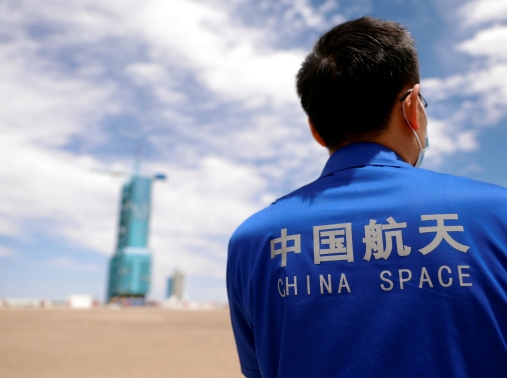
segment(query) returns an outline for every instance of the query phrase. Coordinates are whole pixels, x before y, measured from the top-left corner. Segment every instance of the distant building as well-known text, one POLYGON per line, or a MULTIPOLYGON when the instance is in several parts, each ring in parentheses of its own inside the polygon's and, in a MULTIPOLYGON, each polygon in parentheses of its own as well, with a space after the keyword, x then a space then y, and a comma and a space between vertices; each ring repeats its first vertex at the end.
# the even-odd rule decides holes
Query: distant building
POLYGON ((175 270, 173 275, 169 277, 167 281, 167 285, 166 298, 177 298, 180 302, 183 298, 184 275, 181 271, 175 270))
POLYGON ((151 185, 154 180, 164 180, 165 176, 160 174, 152 177, 140 176, 136 168, 136 173, 132 175, 129 181, 123 185, 121 203, 116 251, 110 263, 107 298, 108 302, 118 299, 131 298, 137 298, 143 301, 150 288, 151 266, 151 251, 148 247, 149 227, 151 199, 151 185))

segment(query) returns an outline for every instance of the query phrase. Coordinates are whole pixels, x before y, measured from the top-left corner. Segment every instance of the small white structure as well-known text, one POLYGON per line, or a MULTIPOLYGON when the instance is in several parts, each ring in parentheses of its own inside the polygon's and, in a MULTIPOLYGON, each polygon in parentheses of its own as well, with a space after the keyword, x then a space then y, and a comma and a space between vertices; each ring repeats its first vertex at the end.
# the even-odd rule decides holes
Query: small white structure
POLYGON ((95 303, 95 299, 93 295, 85 294, 75 294, 68 297, 67 301, 69 308, 76 309, 89 309, 93 308, 95 303))

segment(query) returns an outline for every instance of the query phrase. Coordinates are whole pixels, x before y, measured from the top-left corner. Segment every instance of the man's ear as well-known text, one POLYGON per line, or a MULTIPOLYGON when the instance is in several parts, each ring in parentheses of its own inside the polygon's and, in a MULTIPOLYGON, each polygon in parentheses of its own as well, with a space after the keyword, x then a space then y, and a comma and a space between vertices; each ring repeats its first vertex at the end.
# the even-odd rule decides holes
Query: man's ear
POLYGON ((326 147, 327 147, 326 144, 322 138, 316 130, 310 118, 308 118, 308 121, 312 135, 314 138, 321 146, 326 147))
POLYGON ((410 95, 405 98, 404 102, 405 116, 413 130, 416 131, 420 128, 418 116, 419 109, 418 104, 419 106, 419 100, 420 84, 415 84, 410 95))

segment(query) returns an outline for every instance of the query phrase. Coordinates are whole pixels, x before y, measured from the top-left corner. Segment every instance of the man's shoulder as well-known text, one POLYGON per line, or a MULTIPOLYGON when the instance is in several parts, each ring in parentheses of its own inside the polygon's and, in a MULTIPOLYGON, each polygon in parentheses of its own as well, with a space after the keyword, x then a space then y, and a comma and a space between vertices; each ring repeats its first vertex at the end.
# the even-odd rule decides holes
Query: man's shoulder
MULTIPOLYGON (((400 196, 407 196, 410 190, 419 193, 412 198, 414 206, 409 207, 410 210, 456 212, 469 215, 468 219, 483 222, 498 222, 507 225, 506 211, 507 207, 507 188, 497 185, 476 180, 466 177, 458 176, 421 169, 414 169, 409 178, 410 183, 403 184, 403 190, 396 193, 400 196)), ((400 202, 405 203, 403 200, 399 199, 400 202)))
POLYGON ((424 188, 431 188, 442 193, 449 192, 456 196, 469 200, 472 202, 480 202, 483 200, 491 199, 492 196, 502 200, 502 199, 507 201, 507 188, 498 185, 476 180, 466 177, 458 176, 422 169, 418 169, 419 181, 424 183, 424 188))

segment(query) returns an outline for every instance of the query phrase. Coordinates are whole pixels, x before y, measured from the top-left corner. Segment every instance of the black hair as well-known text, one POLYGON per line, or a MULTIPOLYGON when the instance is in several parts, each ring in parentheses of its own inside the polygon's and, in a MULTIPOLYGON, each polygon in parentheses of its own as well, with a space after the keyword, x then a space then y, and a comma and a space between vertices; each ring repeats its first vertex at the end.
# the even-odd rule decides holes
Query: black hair
POLYGON ((304 61, 297 75, 297 91, 303 108, 328 148, 337 148, 345 142, 353 142, 368 137, 380 135, 386 128, 399 93, 406 87, 419 83, 419 64, 414 42, 407 29, 396 23, 369 17, 365 17, 343 23, 333 28, 320 37, 304 61))

